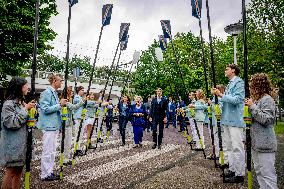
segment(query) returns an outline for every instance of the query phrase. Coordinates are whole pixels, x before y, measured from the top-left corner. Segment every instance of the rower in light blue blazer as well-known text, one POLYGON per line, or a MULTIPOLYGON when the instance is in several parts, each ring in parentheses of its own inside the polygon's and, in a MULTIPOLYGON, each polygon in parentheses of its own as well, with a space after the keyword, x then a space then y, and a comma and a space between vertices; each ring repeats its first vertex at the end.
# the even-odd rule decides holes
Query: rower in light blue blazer
POLYGON ((224 94, 221 99, 222 106, 221 125, 236 127, 245 127, 245 124, 243 118, 244 107, 245 91, 244 82, 240 77, 236 76, 230 80, 229 84, 226 89, 224 94))
POLYGON ((42 92, 39 102, 40 106, 40 111, 39 115, 38 128, 47 131, 56 131, 60 129, 61 125, 61 108, 57 93, 53 87, 49 86, 46 90, 42 92))

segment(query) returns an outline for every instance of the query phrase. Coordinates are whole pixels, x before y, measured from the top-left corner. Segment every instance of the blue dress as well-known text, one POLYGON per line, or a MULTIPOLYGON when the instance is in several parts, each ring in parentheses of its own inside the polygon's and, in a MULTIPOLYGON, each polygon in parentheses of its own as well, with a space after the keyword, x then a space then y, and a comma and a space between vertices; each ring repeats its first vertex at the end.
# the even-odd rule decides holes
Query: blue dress
POLYGON ((142 141, 143 133, 143 129, 145 125, 146 124, 144 115, 146 114, 146 111, 145 106, 141 105, 138 109, 136 105, 133 105, 131 109, 130 110, 131 122, 133 127, 134 139, 134 143, 137 144, 141 143, 142 141), (144 114, 142 116, 137 116, 133 114, 135 113, 140 113, 144 114))

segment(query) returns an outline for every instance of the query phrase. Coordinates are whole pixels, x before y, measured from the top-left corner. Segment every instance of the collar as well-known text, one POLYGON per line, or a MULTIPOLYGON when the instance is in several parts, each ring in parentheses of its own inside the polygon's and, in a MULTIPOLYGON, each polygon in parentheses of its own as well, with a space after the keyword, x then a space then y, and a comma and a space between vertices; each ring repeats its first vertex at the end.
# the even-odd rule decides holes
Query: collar
POLYGON ((56 91, 52 86, 48 86, 48 87, 52 92, 56 92, 56 91))
POLYGON ((234 76, 230 81, 231 82, 233 82, 237 77, 238 76, 234 76))

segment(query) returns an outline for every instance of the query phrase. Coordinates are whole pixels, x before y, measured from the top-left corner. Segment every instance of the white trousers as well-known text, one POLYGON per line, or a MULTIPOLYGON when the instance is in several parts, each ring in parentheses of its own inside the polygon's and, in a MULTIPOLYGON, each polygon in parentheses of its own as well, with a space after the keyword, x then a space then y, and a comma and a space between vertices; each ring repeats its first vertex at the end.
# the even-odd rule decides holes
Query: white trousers
MULTIPOLYGON (((203 144, 203 148, 205 148, 204 138, 203 131, 203 122, 195 122, 197 123, 198 131, 199 129, 200 139, 202 139, 203 144)), ((199 138, 198 139, 196 142, 196 147, 198 148, 202 148, 202 146, 201 146, 199 138)))
MULTIPOLYGON (((76 150, 82 150, 82 146, 81 148, 83 141, 84 135, 86 128, 86 124, 83 122, 79 138, 78 145, 78 149, 76 150)), ((75 122, 74 128, 75 132, 74 145, 76 142, 78 133, 81 120, 80 119, 76 119, 75 122)))
POLYGON ((256 173, 257 178, 260 188, 261 189, 277 189, 277 177, 275 169, 275 153, 265 153, 259 152, 252 150, 252 158, 254 165, 254 169, 256 173))
POLYGON ((43 147, 41 161, 41 177, 42 179, 47 177, 48 176, 53 172, 55 165, 55 161, 56 151, 57 145, 58 131, 43 131, 43 147))
MULTIPOLYGON (((217 125, 213 125, 214 142, 215 148, 216 157, 219 157, 220 148, 219 147, 219 143, 218 130, 217 125)), ((210 135, 211 137, 211 134, 210 135)))
POLYGON ((194 119, 193 118, 189 118, 190 126, 192 134, 192 140, 196 142, 199 141, 198 138, 195 126, 194 119))
MULTIPOLYGON (((103 122, 104 114, 102 113, 100 113, 98 117, 98 129, 97 127, 98 131, 97 129, 98 132, 101 126, 102 123, 103 125, 103 122)), ((101 137, 102 139, 102 136, 106 135, 106 127, 104 127, 102 124, 102 130, 101 137)))
POLYGON ((71 155, 72 151, 71 153, 72 145, 72 128, 73 127, 69 126, 65 128, 65 132, 64 147, 64 162, 68 162, 70 160, 72 156, 71 157, 72 153, 71 155))
POLYGON ((243 136, 243 128, 227 126, 224 126, 224 143, 227 149, 228 160, 229 166, 229 170, 236 173, 234 174, 237 176, 244 176, 245 174, 245 153, 243 141, 242 142, 243 136))

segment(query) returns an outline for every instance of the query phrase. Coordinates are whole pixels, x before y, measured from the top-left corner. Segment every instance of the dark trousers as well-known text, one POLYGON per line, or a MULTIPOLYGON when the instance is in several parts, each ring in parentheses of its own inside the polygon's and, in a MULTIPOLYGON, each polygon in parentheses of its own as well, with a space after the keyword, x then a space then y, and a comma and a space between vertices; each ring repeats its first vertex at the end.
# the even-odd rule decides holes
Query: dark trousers
POLYGON ((170 123, 170 121, 171 123, 172 121, 173 127, 176 127, 176 117, 175 112, 168 112, 167 115, 167 122, 166 127, 167 129, 169 125, 170 123))
POLYGON ((113 118, 112 116, 106 116, 106 123, 107 131, 111 131, 112 130, 112 126, 113 118))
POLYGON ((180 131, 184 131, 184 130, 186 126, 185 119, 186 118, 180 115, 177 117, 180 125, 180 131))
POLYGON ((122 138, 122 143, 125 144, 125 131, 128 120, 126 116, 119 116, 119 126, 120 134, 122 138))
POLYGON ((153 141, 156 145, 157 143, 157 141, 159 146, 160 145, 162 144, 163 132, 164 128, 164 124, 163 119, 158 119, 160 120, 153 120, 153 125, 152 129, 153 131, 153 141), (159 134, 157 134, 157 131, 159 131, 159 134), (158 137, 158 141, 157 140, 158 137))
POLYGON ((144 120, 146 120, 146 128, 148 132, 151 128, 152 130, 152 121, 151 123, 148 117, 144 120))

